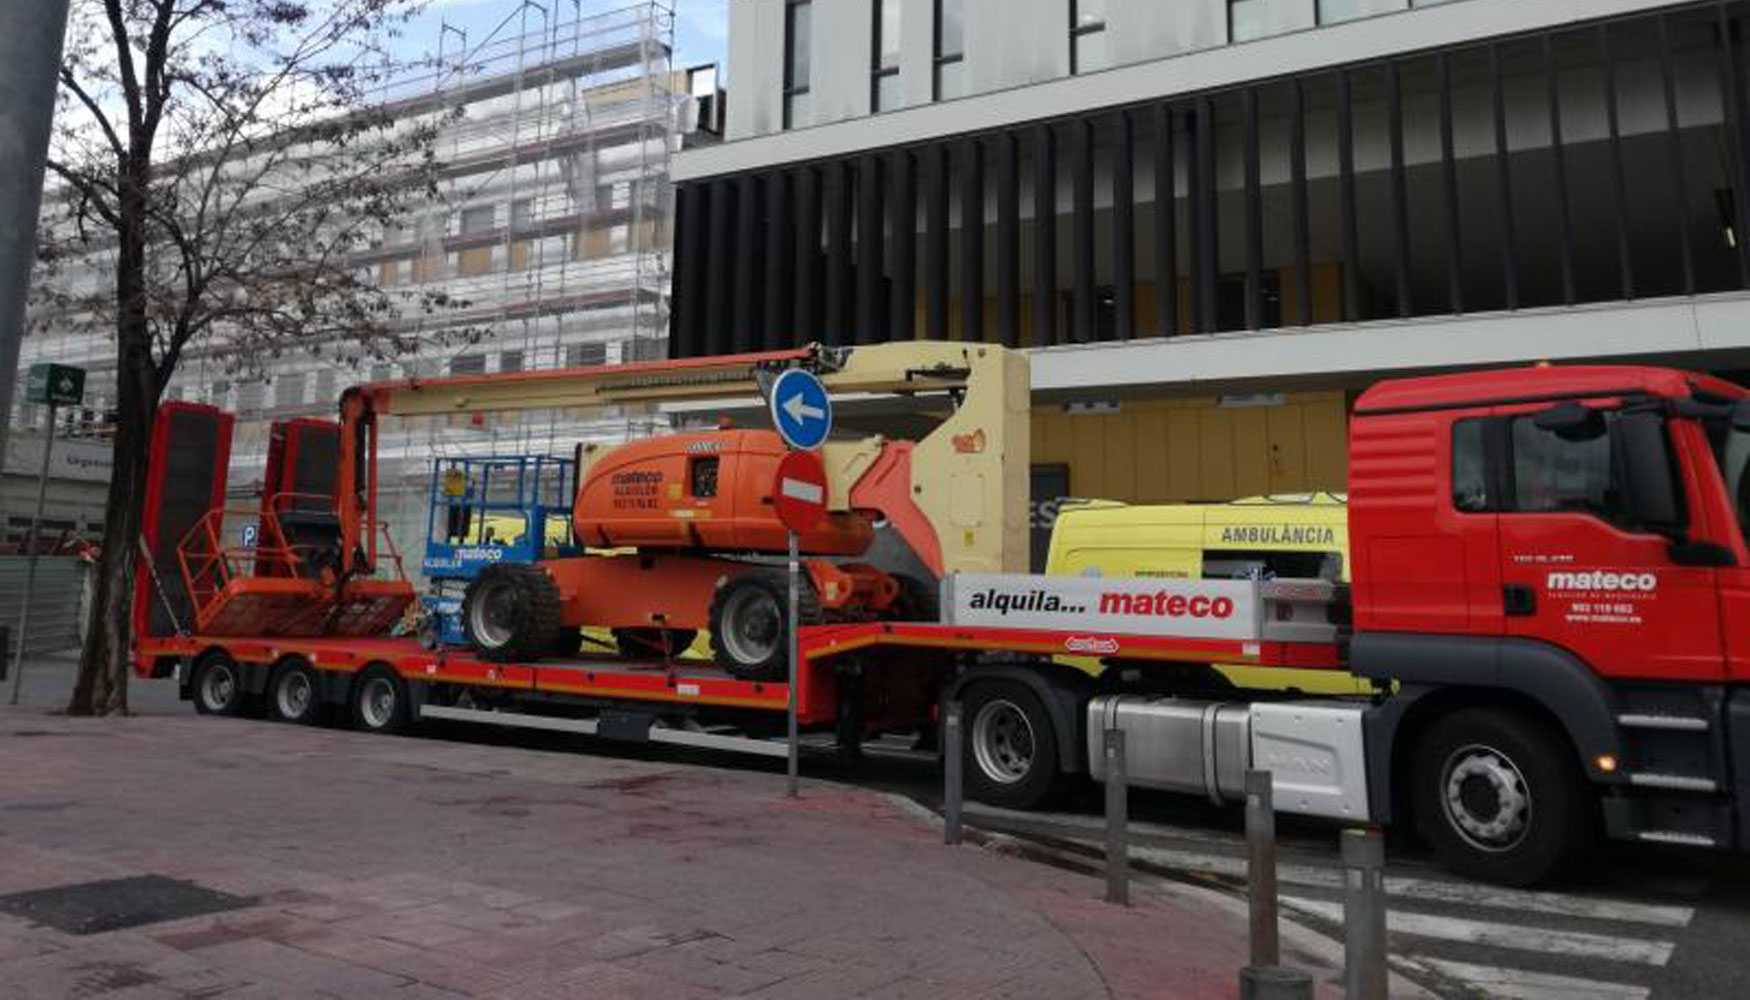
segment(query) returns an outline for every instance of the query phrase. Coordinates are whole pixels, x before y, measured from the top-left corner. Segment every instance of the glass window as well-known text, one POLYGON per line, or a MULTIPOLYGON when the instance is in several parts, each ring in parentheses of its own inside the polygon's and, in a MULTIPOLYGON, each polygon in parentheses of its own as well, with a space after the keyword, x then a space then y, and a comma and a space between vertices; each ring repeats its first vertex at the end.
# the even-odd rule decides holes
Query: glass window
POLYGON ((807 120, 806 96, 810 90, 811 74, 812 20, 810 0, 789 0, 786 9, 786 41, 784 77, 784 128, 788 129, 807 120))
POLYGON ((964 0, 936 0, 937 27, 936 42, 936 54, 938 58, 963 57, 965 48, 965 25, 964 0))
POLYGON ((900 107, 903 103, 903 89, 900 76, 897 71, 877 76, 874 94, 874 110, 878 112, 890 110, 900 107))
POLYGON ((1296 0, 1229 0, 1230 40, 1240 42, 1277 34, 1307 26, 1303 6, 1296 0))
POLYGON ((872 110, 877 113, 899 107, 903 98, 903 92, 899 84, 901 28, 901 0, 876 0, 872 60, 872 110))
POLYGON ((566 362, 569 367, 591 367, 606 364, 607 358, 606 343, 577 343, 567 346, 566 362))
POLYGON ((1537 427, 1532 416, 1511 419, 1511 440, 1514 495, 1511 509, 1523 512, 1581 511, 1616 519, 1627 512, 1621 510, 1620 495, 1613 487, 1613 467, 1609 434, 1582 441, 1570 441, 1537 427))
POLYGON ((513 351, 505 351, 501 353, 499 371, 505 373, 515 373, 523 371, 525 366, 524 353, 518 349, 513 351))
POLYGON ((486 358, 484 354, 458 355, 450 360, 450 374, 455 375, 463 375, 484 374, 486 358))
POLYGON ((1331 24, 1353 19, 1377 12, 1378 4, 1369 0, 1318 0, 1317 10, 1319 24, 1331 24))
POLYGON ((950 99, 966 95, 967 91, 964 62, 965 29, 964 0, 935 0, 934 96, 936 100, 950 99))
POLYGON ((461 214, 461 233, 466 234, 475 234, 491 230, 495 224, 495 206, 488 205, 464 208, 461 214))
POLYGON ((1071 0, 1071 72, 1076 74, 1107 68, 1110 64, 1106 31, 1106 0, 1071 0))
POLYGON ((1459 421, 1453 426, 1453 502, 1456 509, 1467 512, 1586 513, 1618 525, 1633 526, 1635 519, 1628 508, 1621 469, 1613 458, 1616 415, 1606 414, 1607 432, 1584 440, 1571 440, 1537 426, 1535 414, 1502 418, 1481 418, 1459 421), (1494 442, 1492 431, 1501 434, 1494 442))
POLYGON ((875 15, 875 69, 897 69, 900 62, 901 30, 901 0, 877 0, 875 15))
POLYGON ((951 62, 946 62, 938 65, 936 75, 936 99, 947 100, 965 96, 968 92, 964 62, 958 60, 951 62))
POLYGON ((1453 504, 1458 511, 1478 512, 1490 510, 1491 504, 1489 493, 1484 431, 1486 422, 1483 418, 1458 421, 1453 428, 1452 452, 1453 504))

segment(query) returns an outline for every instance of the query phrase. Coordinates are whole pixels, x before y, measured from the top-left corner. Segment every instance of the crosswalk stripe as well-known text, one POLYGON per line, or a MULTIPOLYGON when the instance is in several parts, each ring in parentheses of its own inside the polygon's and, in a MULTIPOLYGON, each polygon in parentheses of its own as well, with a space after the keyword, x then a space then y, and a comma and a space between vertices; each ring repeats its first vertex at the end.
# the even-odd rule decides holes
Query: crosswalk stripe
POLYGON ((1415 963, 1476 988, 1495 1000, 1643 1000, 1651 994, 1649 988, 1628 984, 1603 982, 1581 978, 1478 965, 1442 959, 1418 957, 1415 963))
MULTIPOLYGON (((1673 942, 1633 939, 1579 932, 1552 930, 1528 926, 1487 922, 1391 910, 1387 917, 1388 930, 1404 934, 1499 948, 1663 966, 1667 964, 1674 949, 1673 942)), ((1343 921, 1342 903, 1285 896, 1280 900, 1286 906, 1338 923, 1343 921)))
MULTIPOLYGON (((1388 876, 1386 883, 1388 894, 1409 899, 1458 905, 1508 909, 1601 920, 1632 922, 1671 928, 1687 927, 1695 916, 1693 907, 1636 903, 1412 877, 1388 876)), ((1131 857, 1165 867, 1243 879, 1246 875, 1246 860, 1226 855, 1144 846, 1132 846, 1131 857)), ((1341 888, 1342 880, 1340 869, 1286 864, 1278 865, 1279 882, 1326 888, 1341 888)), ((1084 846, 1099 847, 1098 842, 1069 838, 1084 846)))
MULTIPOLYGON (((1632 922, 1676 928, 1687 927, 1694 915, 1694 908, 1611 901, 1426 879, 1388 876, 1386 886, 1389 895, 1431 902, 1510 909, 1586 918, 1632 922)), ((1133 847, 1130 854, 1139 860, 1173 868, 1203 872, 1237 878, 1246 878, 1246 862, 1239 858, 1152 847, 1133 847)), ((1337 868, 1323 869, 1297 865, 1278 865, 1279 882, 1333 889, 1342 887, 1342 874, 1337 868)))

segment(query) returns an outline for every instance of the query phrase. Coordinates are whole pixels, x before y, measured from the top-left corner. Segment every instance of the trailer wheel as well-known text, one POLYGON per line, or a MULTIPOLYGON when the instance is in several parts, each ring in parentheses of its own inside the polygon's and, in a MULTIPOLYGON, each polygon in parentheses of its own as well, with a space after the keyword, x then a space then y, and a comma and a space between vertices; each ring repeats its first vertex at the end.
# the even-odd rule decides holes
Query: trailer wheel
POLYGON ((1545 722, 1527 713, 1496 709, 1465 709, 1437 720, 1419 744, 1415 759, 1413 800, 1418 826, 1446 867, 1477 880, 1520 886, 1534 884, 1554 877, 1585 856, 1597 830, 1597 804, 1567 742, 1545 722))
POLYGON ((197 660, 190 688, 197 714, 220 716, 235 716, 242 713, 246 699, 242 675, 238 664, 227 653, 213 652, 197 660))
POLYGON ((697 637, 697 631, 685 629, 635 628, 613 629, 613 634, 618 652, 623 656, 630 659, 655 658, 669 659, 681 656, 690 648, 697 637))
MULTIPOLYGON (((788 672, 788 637, 787 633, 788 577, 779 570, 758 570, 735 577, 719 587, 710 606, 709 623, 712 650, 717 663, 735 677, 745 680, 770 681, 785 680, 788 672)), ((804 578, 799 591, 799 621, 804 625, 818 623, 821 619, 818 599, 811 582, 804 578)))
POLYGON ((411 718, 411 708, 407 686, 400 676, 388 667, 378 665, 366 670, 354 686, 351 706, 354 726, 361 731, 389 734, 398 733, 407 727, 411 718))
POLYGON ((297 724, 312 725, 319 721, 322 705, 317 678, 313 670, 302 662, 291 660, 276 669, 270 679, 268 689, 268 705, 271 716, 277 720, 297 724))
POLYGON ((461 612, 467 640, 481 658, 496 662, 531 661, 552 654, 561 628, 561 599, 557 585, 540 566, 521 564, 496 564, 484 568, 465 590, 461 612))
POLYGON ((1040 808, 1052 799, 1059 785, 1059 750, 1053 722, 1037 696, 1023 684, 1002 679, 973 684, 962 696, 964 727, 964 772, 968 797, 999 807, 1024 810, 1040 808))

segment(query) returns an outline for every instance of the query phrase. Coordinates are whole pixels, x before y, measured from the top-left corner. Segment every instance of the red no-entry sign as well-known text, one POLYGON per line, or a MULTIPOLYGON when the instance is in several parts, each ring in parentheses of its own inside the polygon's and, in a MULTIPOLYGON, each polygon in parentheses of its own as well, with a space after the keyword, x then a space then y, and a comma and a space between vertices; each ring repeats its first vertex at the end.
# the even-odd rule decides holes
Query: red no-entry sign
POLYGON ((793 532, 803 533, 812 529, 826 516, 827 484, 825 467, 816 453, 807 451, 791 451, 779 462, 773 492, 774 505, 779 520, 793 532))

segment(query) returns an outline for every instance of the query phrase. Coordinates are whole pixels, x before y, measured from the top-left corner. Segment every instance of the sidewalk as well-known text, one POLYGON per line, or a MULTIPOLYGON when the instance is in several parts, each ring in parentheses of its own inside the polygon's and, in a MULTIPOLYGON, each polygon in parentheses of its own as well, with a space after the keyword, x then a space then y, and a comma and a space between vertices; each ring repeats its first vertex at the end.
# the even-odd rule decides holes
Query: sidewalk
MULTIPOLYGON (((0 996, 253 997, 279 996, 706 997, 1204 997, 1233 995, 1246 941, 1243 919, 1202 902, 1142 897, 1131 911, 1105 905, 1098 880, 972 846, 951 848, 906 806, 876 793, 806 782, 800 802, 784 798, 782 776, 691 766, 185 716, 79 721, 19 708, 0 712, 0 894, 156 874, 240 897, 230 911, 78 936, 0 914, 0 996)), ((118 908, 128 893, 107 889, 102 906, 118 908)))

